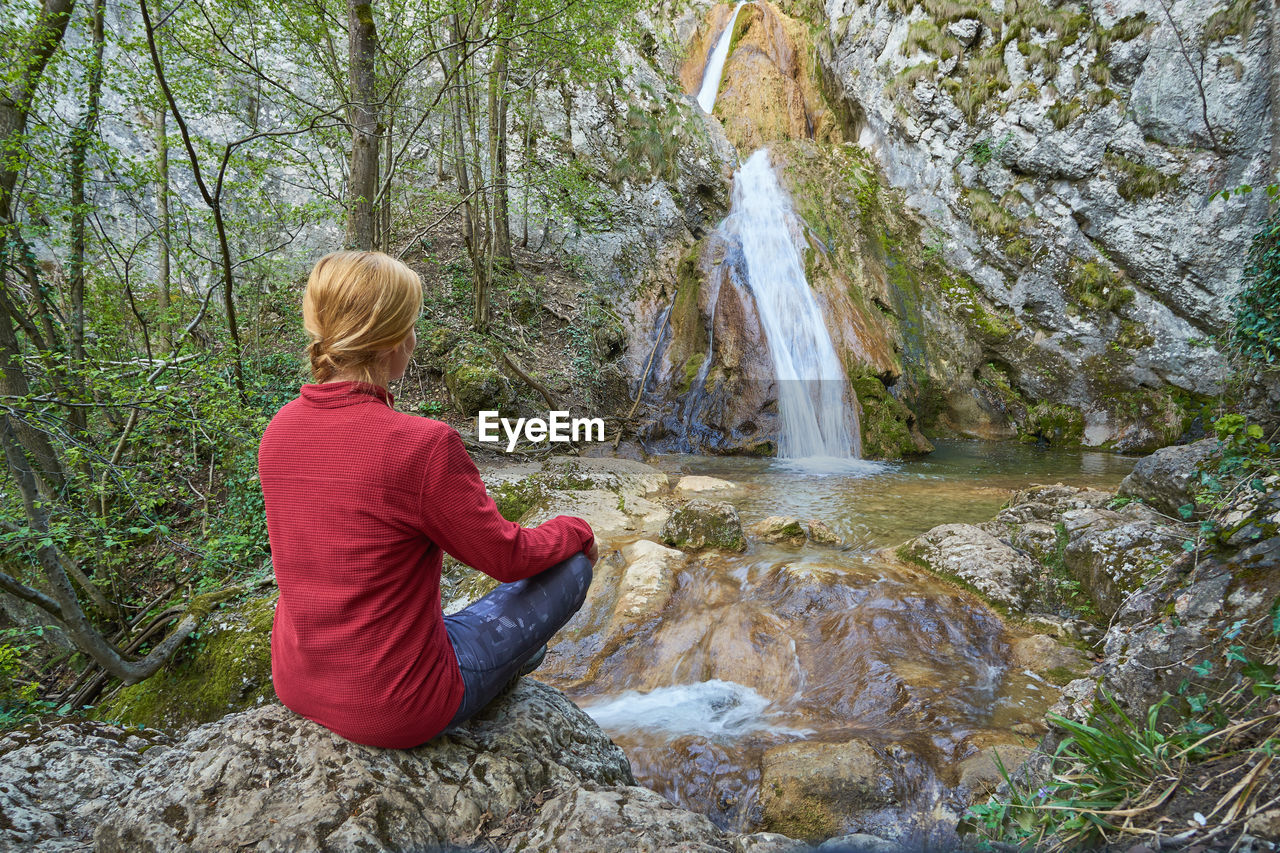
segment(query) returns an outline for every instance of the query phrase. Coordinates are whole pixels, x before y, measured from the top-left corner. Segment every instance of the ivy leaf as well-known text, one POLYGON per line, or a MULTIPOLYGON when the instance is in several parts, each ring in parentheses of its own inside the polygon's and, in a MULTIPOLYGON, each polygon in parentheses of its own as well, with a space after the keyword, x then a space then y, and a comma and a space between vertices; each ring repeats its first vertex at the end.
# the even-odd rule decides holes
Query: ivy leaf
POLYGON ((1179 515, 1185 520, 1190 520, 1194 513, 1194 503, 1188 503, 1179 507, 1178 510, 1179 515))
POLYGON ((1212 661, 1206 660, 1200 664, 1192 667, 1192 670, 1198 675, 1204 677, 1209 675, 1213 668, 1212 661))

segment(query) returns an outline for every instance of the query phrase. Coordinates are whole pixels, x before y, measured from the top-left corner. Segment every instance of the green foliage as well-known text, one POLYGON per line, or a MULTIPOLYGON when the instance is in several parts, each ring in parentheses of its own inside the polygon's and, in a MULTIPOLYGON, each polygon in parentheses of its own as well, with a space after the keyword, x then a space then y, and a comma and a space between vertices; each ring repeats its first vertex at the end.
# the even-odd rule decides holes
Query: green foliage
POLYGON ((1280 602, 1276 600, 1261 625, 1242 619, 1219 626, 1209 645, 1219 651, 1190 668, 1197 679, 1226 678, 1227 688, 1214 691, 1197 689, 1184 679, 1174 696, 1166 693, 1141 716, 1131 716, 1101 685, 1083 722, 1050 713, 1046 718, 1065 734, 1044 775, 1013 777, 1001 766, 1006 786, 986 803, 971 806, 961 822, 960 832, 976 834, 987 843, 1013 844, 1020 849, 1053 850, 1093 849, 1128 834, 1145 834, 1147 824, 1168 820, 1161 808, 1180 792, 1208 789, 1213 781, 1220 783, 1216 808, 1203 811, 1226 825, 1237 813, 1251 814, 1245 807, 1254 791, 1247 783, 1258 758, 1274 755, 1280 745, 1274 726, 1260 728, 1256 723, 1276 720, 1273 703, 1280 694, 1274 657, 1280 634, 1280 602), (1257 735, 1241 749, 1239 732, 1252 728, 1257 735), (1230 756, 1233 760, 1226 770, 1220 759, 1230 756))
POLYGON ((1047 117, 1052 121, 1056 129, 1060 130, 1066 127, 1082 115, 1083 111, 1083 106, 1077 97, 1069 101, 1058 100, 1048 108, 1047 117))
POLYGON ((1120 154, 1108 151, 1103 159, 1106 165, 1116 173, 1118 193, 1127 201, 1133 201, 1176 190, 1180 184, 1178 177, 1164 174, 1154 168, 1134 161, 1120 154))
POLYGON ((1020 230, 1020 221, 1015 217, 985 189, 979 188, 964 189, 964 198, 969 203, 971 221, 979 231, 1002 238, 1013 238, 1020 230))
POLYGON ((1134 291, 1124 285, 1126 278, 1121 271, 1113 269, 1102 261, 1081 261, 1074 258, 1069 265, 1067 294, 1076 305, 1095 311, 1112 311, 1134 300, 1134 291))
POLYGON ((1274 366, 1280 363, 1280 207, 1264 222, 1253 239, 1243 277, 1243 286, 1233 301, 1233 319, 1230 339, 1232 348, 1247 360, 1274 366))
POLYGON ((1220 43, 1233 36, 1239 36, 1245 41, 1253 28, 1256 17, 1254 0, 1233 0, 1226 7, 1214 12, 1207 21, 1201 37, 1204 47, 1220 43))

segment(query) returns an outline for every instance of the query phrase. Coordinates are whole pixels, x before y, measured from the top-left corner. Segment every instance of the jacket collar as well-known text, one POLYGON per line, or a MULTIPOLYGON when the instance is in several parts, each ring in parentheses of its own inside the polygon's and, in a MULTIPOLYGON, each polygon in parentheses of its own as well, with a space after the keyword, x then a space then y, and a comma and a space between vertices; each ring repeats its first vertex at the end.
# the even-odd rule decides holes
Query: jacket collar
POLYGON ((367 402, 373 399, 379 399, 390 407, 394 407, 394 396, 386 387, 362 381, 346 380, 302 385, 300 391, 300 396, 312 406, 323 408, 337 408, 367 402))

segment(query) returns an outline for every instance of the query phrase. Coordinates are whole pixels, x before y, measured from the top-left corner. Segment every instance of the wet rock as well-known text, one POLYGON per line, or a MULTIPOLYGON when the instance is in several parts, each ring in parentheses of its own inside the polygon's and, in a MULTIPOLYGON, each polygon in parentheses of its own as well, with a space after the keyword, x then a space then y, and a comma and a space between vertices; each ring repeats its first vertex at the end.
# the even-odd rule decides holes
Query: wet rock
POLYGON ((1033 754, 1033 748, 1016 744, 1002 743, 984 748, 961 762, 959 769, 959 787, 966 795, 970 804, 987 799, 1004 780, 1004 775, 1001 771, 1001 765, 1011 777, 1021 764, 1033 754))
POLYGON ((675 586, 675 574, 687 557, 682 551, 665 547, 649 540, 640 540, 622 549, 627 566, 618 587, 618 599, 614 611, 614 631, 621 625, 658 614, 669 600, 675 586))
POLYGON ((1218 444, 1216 439, 1206 439, 1187 445, 1165 447, 1140 460, 1120 484, 1117 495, 1141 499, 1156 509, 1176 518, 1180 507, 1194 502, 1194 492, 1198 482, 1198 468, 1214 454, 1218 444))
POLYGON ((687 475, 681 477, 674 489, 676 493, 684 497, 702 494, 708 492, 732 490, 738 488, 737 484, 719 478, 697 475, 687 475))
POLYGON ((542 505, 520 519, 521 526, 532 527, 558 515, 567 515, 582 518, 590 524, 599 542, 606 543, 632 535, 653 535, 663 528, 671 513, 662 505, 641 497, 626 498, 615 492, 596 489, 548 493, 543 496, 542 505))
POLYGON ((809 520, 806 525, 809 539, 812 544, 838 546, 843 545, 843 540, 833 529, 823 522, 816 520, 809 520))
POLYGON ((1087 672, 1091 663, 1080 649, 1063 644, 1048 635, 1040 634, 1014 641, 1011 645, 1011 666, 1041 675, 1055 685, 1063 685, 1087 672))
POLYGON ((893 786, 888 767, 872 748, 860 739, 841 743, 798 742, 771 748, 763 756, 761 774, 761 803, 766 829, 814 842, 833 837, 848 818, 862 811, 890 804, 893 798, 893 786))
POLYGON ((803 545, 806 540, 806 532, 803 524, 799 518, 784 516, 771 516, 750 526, 747 531, 754 537, 764 542, 771 543, 781 543, 795 546, 803 545))
POLYGON ((747 544, 736 508, 728 503, 694 499, 673 512, 662 529, 663 542, 686 551, 696 551, 705 548, 718 548, 737 551, 745 550, 747 544))
POLYGON ((974 589, 989 601, 1020 611, 1027 607, 1031 590, 1039 583, 1042 568, 1038 562, 988 533, 972 525, 950 524, 936 527, 904 545, 899 551, 902 556, 942 576, 958 580, 974 589))

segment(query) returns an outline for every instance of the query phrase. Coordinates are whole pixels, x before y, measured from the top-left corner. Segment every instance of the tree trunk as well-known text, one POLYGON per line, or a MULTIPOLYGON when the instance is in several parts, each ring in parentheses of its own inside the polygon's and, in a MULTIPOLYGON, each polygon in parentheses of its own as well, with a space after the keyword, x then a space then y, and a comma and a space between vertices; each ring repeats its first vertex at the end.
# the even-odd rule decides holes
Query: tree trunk
POLYGON ((376 220, 374 201, 378 189, 380 147, 378 113, 375 101, 375 67, 377 38, 371 0, 348 0, 348 30, 351 91, 349 115, 352 128, 352 143, 347 193, 348 213, 345 242, 349 248, 368 251, 373 248, 376 220))
MULTIPOLYGON (((507 133, 506 121, 508 100, 506 92, 508 61, 508 44, 504 38, 497 45, 489 79, 488 94, 489 120, 489 172, 493 187, 490 223, 494 257, 512 262, 508 215, 507 174, 507 159, 506 155, 507 133)), ((504 23, 509 15, 507 3, 499 5, 498 14, 499 20, 504 23)))
MULTIPOLYGON (((93 56, 89 67, 87 99, 84 112, 78 125, 71 132, 69 158, 71 201, 71 236, 70 277, 71 325, 70 334, 72 363, 76 366, 83 364, 85 357, 84 345, 85 329, 84 299, 86 254, 85 230, 87 207, 84 188, 88 152, 98 121, 103 69, 105 0, 94 0, 92 28, 93 56)), ((87 410, 82 407, 73 407, 69 418, 74 429, 83 435, 87 428, 87 410)), ((69 380, 76 388, 76 400, 83 400, 85 395, 80 371, 74 368, 68 372, 69 380)))
POLYGON ((155 134, 157 149, 156 191, 159 247, 158 254, 158 267, 159 281, 158 302, 161 319, 161 335, 165 352, 172 352, 174 348, 171 320, 169 316, 171 300, 169 181, 168 147, 167 142, 167 109, 162 105, 157 110, 155 118, 155 134))

